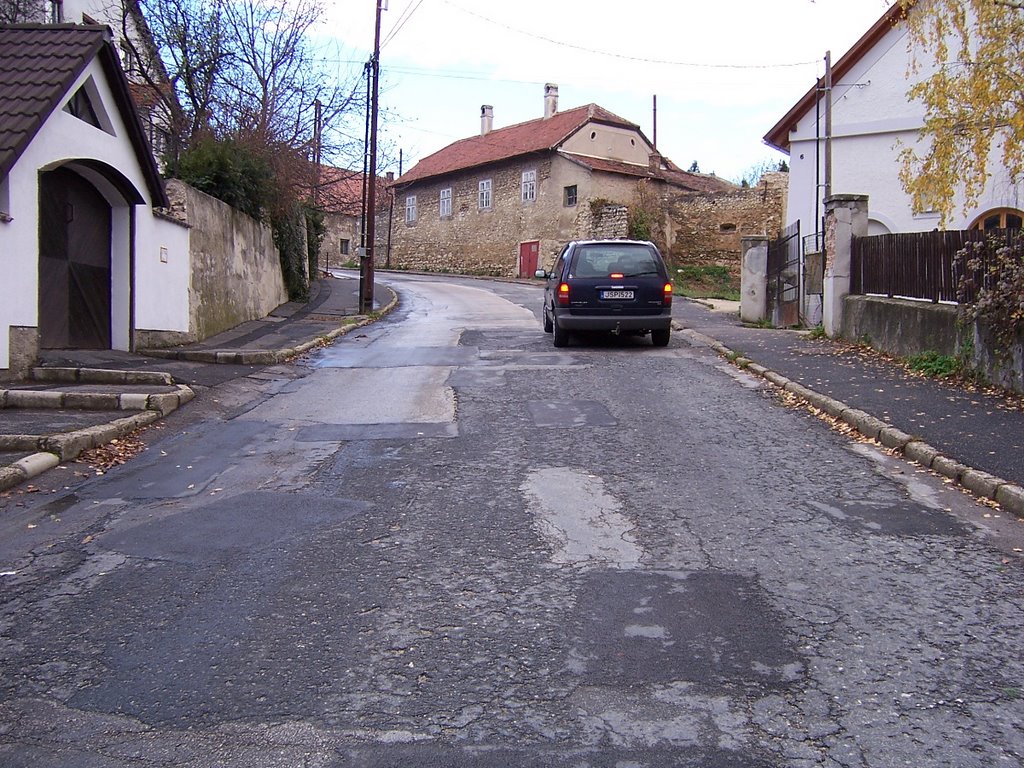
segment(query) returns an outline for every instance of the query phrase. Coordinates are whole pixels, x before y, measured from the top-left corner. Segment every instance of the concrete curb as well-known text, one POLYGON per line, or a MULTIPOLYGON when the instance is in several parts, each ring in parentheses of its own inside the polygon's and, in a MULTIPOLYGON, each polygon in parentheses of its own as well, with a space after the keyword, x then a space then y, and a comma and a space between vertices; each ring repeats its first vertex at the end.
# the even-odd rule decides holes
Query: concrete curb
POLYGON ((0 390, 0 408, 95 410, 108 411, 138 411, 151 410, 160 412, 165 415, 194 397, 193 391, 187 385, 173 385, 176 391, 169 393, 150 394, 132 393, 91 393, 24 390, 0 390))
POLYGON ((285 362, 358 329, 365 327, 391 312, 399 303, 398 294, 392 290, 392 300, 374 315, 352 316, 361 319, 339 326, 316 338, 293 347, 271 350, 241 350, 237 349, 203 350, 146 349, 139 350, 139 354, 157 358, 216 364, 255 365, 271 365, 285 362))
POLYGON ((759 376, 775 386, 792 394, 808 405, 844 422, 866 437, 872 438, 886 447, 899 452, 907 459, 944 476, 979 497, 995 502, 1018 517, 1024 518, 1024 488, 1001 478, 963 464, 921 440, 861 410, 853 408, 840 401, 805 387, 742 357, 713 338, 674 323, 675 329, 694 344, 709 347, 743 369, 759 376))
POLYGON ((38 368, 33 371, 33 380, 54 383, 82 383, 174 386, 174 392, 153 394, 137 393, 73 393, 26 390, 0 390, 0 408, 70 409, 138 412, 110 422, 70 432, 47 435, 0 435, 0 450, 35 452, 0 469, 0 491, 5 491, 66 461, 74 459, 84 451, 101 446, 165 417, 195 397, 194 391, 186 385, 175 384, 170 374, 164 373, 76 368, 38 368))

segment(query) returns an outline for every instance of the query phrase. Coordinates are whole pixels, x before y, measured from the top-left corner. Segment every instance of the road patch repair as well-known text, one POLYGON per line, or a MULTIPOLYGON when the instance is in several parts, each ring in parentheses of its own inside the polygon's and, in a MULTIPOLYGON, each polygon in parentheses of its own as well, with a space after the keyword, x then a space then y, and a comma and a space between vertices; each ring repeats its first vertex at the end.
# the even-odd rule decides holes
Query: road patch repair
POLYGON ((0 453, 25 454, 0 470, 0 491, 6 490, 86 451, 123 437, 164 417, 195 397, 191 387, 175 383, 168 373, 76 368, 35 368, 30 382, 17 388, 0 389, 0 411, 4 413, 5 434, 0 434, 0 453))

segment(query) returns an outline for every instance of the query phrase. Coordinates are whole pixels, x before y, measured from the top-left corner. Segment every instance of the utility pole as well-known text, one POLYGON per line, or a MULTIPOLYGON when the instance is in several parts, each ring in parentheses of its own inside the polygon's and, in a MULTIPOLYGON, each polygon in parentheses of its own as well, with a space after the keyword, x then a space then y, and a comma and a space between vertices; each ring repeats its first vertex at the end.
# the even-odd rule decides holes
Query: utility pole
POLYGON ((359 314, 366 314, 372 311, 374 295, 374 264, 375 238, 377 137, 379 86, 379 62, 381 15, 387 0, 376 0, 374 52, 370 64, 370 75, 372 82, 370 105, 369 166, 367 180, 366 207, 364 213, 366 224, 366 242, 364 254, 361 259, 360 307, 359 314))
MULTIPOLYGON (((314 171, 313 204, 314 209, 320 211, 320 190, 322 179, 322 102, 317 98, 314 102, 315 113, 314 118, 314 171)), ((325 264, 324 271, 329 274, 330 248, 325 251, 325 264)))
POLYGON ((824 191, 826 201, 832 194, 832 136, 833 132, 832 121, 832 108, 833 104, 832 93, 833 88, 831 60, 831 52, 827 51, 825 55, 825 144, 824 171, 824 191))

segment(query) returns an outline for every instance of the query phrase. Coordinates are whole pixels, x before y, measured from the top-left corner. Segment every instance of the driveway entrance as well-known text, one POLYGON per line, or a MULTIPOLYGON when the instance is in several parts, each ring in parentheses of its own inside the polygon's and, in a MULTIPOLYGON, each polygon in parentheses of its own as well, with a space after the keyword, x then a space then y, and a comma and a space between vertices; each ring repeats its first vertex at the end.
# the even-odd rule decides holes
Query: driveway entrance
POLYGON ((97 189, 76 173, 64 168, 41 174, 40 187, 39 317, 40 347, 46 349, 76 348, 81 349, 109 349, 111 345, 111 206, 97 189))

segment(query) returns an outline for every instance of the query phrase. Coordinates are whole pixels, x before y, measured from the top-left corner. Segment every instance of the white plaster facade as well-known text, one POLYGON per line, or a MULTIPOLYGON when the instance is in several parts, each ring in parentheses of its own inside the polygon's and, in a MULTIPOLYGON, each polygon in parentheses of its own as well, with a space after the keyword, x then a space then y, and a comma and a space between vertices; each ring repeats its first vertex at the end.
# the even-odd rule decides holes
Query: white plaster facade
POLYGON ((132 143, 127 121, 135 119, 134 113, 124 110, 97 55, 90 61, 58 103, 0 183, 0 301, 0 373, 10 369, 12 329, 39 328, 40 174, 60 167, 73 171, 90 183, 111 206, 111 348, 130 350, 134 329, 187 333, 189 329, 189 229, 155 214, 151 180, 140 159, 138 145, 132 143), (81 86, 86 86, 102 127, 93 126, 62 109, 81 86))
MULTIPOLYGON (((832 193, 868 195, 869 234, 927 231, 940 227, 938 213, 913 214, 909 195, 903 189, 899 177, 899 152, 903 146, 917 147, 925 115, 923 103, 908 100, 907 93, 911 86, 931 74, 927 66, 913 74, 910 68, 912 53, 905 23, 898 20, 898 6, 891 8, 867 34, 835 64, 832 94, 832 193)), ((826 111, 824 97, 817 108, 811 91, 765 137, 767 143, 790 154, 790 174, 788 224, 799 220, 804 237, 819 230, 824 211, 826 111)), ((998 208, 1021 209, 1024 198, 1020 187, 1008 183, 997 156, 989 166, 991 178, 978 205, 964 212, 962 199, 957 200, 953 217, 945 224, 946 229, 968 229, 983 212, 998 208)))

